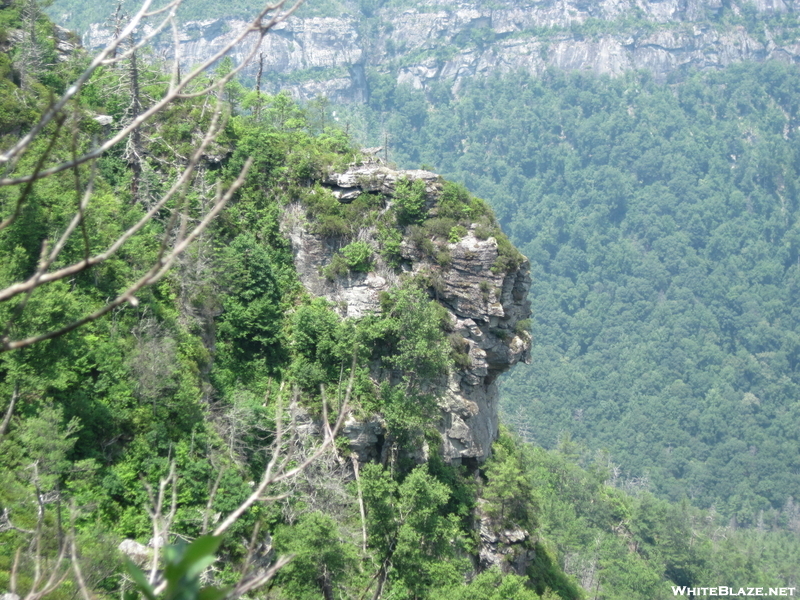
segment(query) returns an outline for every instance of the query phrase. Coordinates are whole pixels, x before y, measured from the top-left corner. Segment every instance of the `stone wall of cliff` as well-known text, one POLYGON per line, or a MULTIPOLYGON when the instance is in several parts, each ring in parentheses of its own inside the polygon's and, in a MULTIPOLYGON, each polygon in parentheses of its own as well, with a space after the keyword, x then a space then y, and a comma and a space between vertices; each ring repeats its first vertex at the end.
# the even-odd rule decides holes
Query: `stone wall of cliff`
MULTIPOLYGON (((398 285, 403 278, 422 277, 435 283, 430 289, 431 294, 449 313, 453 334, 461 337, 461 345, 467 360, 436 385, 435 393, 439 400, 440 416, 438 428, 442 436, 443 457, 450 462, 475 461, 479 463, 486 459, 498 431, 498 392, 495 382, 498 375, 520 361, 528 361, 531 338, 523 323, 531 315, 527 295, 531 280, 527 261, 507 272, 493 268, 499 255, 496 238, 478 239, 474 225, 458 242, 446 244, 451 261, 444 267, 405 238, 401 244, 402 262, 399 268, 390 267, 380 255, 376 229, 367 227, 360 232, 358 239, 374 247, 376 260, 369 272, 352 272, 332 279, 320 273, 344 242, 339 238, 314 233, 300 203, 286 208, 283 228, 291 240, 296 267, 302 283, 312 294, 326 298, 336 306, 343 317, 356 318, 380 311, 380 294, 398 285)), ((435 217, 441 186, 440 177, 428 171, 398 171, 373 163, 355 166, 345 172, 331 175, 324 184, 344 203, 362 193, 380 194, 386 199, 386 210, 391 210, 395 187, 399 180, 424 181, 429 214, 435 217)), ((363 461, 380 458, 383 429, 379 419, 367 423, 350 419, 344 428, 353 449, 363 461)))
MULTIPOLYGON (((394 74, 398 81, 423 90, 442 80, 456 90, 465 78, 521 70, 537 74, 551 67, 616 75, 631 69, 649 69, 657 80, 666 80, 672 73, 693 69, 719 68, 742 60, 800 60, 800 45, 783 16, 792 17, 800 7, 800 0, 734 0, 723 5, 722 0, 605 0, 593 3, 578 0, 511 1, 496 9, 479 2, 421 3, 411 8, 381 8, 368 18, 357 11, 329 17, 293 18, 281 24, 263 40, 264 69, 274 88, 290 88, 296 97, 309 98, 322 94, 337 102, 365 102, 370 94, 366 73, 371 68, 394 74), (748 27, 743 16, 750 10, 772 18, 769 23, 748 27)), ((245 25, 244 21, 215 19, 184 23, 180 36, 182 62, 186 68, 208 57, 245 25)), ((83 39, 88 47, 99 46, 111 31, 94 24, 83 39)), ((254 78, 258 65, 250 65, 244 74, 254 78)), ((240 49, 234 60, 241 59, 245 49, 240 49)))

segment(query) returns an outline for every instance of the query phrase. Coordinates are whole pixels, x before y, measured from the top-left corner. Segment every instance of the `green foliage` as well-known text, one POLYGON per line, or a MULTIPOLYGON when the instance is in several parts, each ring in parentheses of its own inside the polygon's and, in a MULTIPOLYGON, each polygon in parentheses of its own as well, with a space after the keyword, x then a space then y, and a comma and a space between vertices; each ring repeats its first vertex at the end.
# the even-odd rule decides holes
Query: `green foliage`
POLYGON ((525 470, 521 454, 507 434, 501 434, 500 438, 493 446, 493 455, 485 466, 484 473, 487 481, 482 494, 487 501, 486 512, 504 528, 520 527, 532 531, 536 526, 535 515, 537 508, 533 503, 533 491, 525 470))
POLYGON ((378 228, 378 238, 381 250, 381 254, 385 261, 392 267, 398 267, 401 259, 401 244, 403 240, 403 235, 398 229, 391 227, 383 226, 378 228))
POLYGON ((73 417, 62 430, 63 414, 63 409, 48 404, 43 406, 36 416, 25 421, 24 426, 19 429, 19 442, 25 452, 30 463, 35 465, 37 485, 43 492, 50 492, 57 488, 63 475, 72 466, 67 457, 77 441, 74 436, 81 426, 78 417, 73 417))
POLYGON ((432 300, 420 289, 412 284, 407 284, 383 294, 381 301, 381 312, 379 316, 365 317, 360 334, 364 343, 371 351, 373 359, 381 361, 389 370, 387 378, 380 382, 377 397, 368 400, 366 409, 382 414, 390 431, 397 432, 419 430, 429 426, 437 411, 435 398, 428 389, 429 384, 440 379, 447 374, 452 363, 450 348, 444 328, 449 325, 447 311, 438 303, 432 300))
POLYGON ((518 321, 515 327, 515 333, 518 335, 526 334, 530 334, 530 332, 532 321, 531 319, 523 319, 518 321))
POLYGON ((302 389, 314 394, 318 393, 321 385, 333 384, 338 385, 346 362, 349 366, 354 349, 353 330, 347 323, 343 323, 323 299, 315 299, 310 304, 299 306, 292 318, 292 331, 289 344, 294 355, 290 371, 293 379, 302 389))
MULTIPOLYGON (((534 559, 527 572, 530 578, 536 582, 535 588, 541 595, 560 598, 564 600, 584 600, 585 594, 572 577, 565 574, 558 564, 558 559, 546 544, 539 542, 534 545, 534 559), (547 590, 552 590, 551 594, 547 594, 547 590)), ((609 597, 615 598, 613 590, 609 597)), ((629 598, 638 597, 630 594, 629 598)), ((639 596, 643 598, 656 596, 639 596)))
POLYGON ((332 258, 330 263, 324 267, 323 266, 322 273, 328 281, 334 281, 338 278, 347 275, 349 271, 349 266, 345 257, 341 253, 336 253, 332 258))
MULTIPOLYGON (((145 482, 155 489, 174 463, 179 475, 172 532, 195 543, 169 547, 165 556, 166 598, 217 597, 221 594, 199 582, 198 575, 218 556, 223 566, 215 579, 231 582, 247 552, 244 543, 266 511, 256 506, 239 519, 226 538, 200 548, 203 515, 228 515, 252 491, 248 484, 263 473, 274 429, 279 385, 312 390, 303 399, 314 410, 319 386, 347 378, 356 342, 355 327, 342 324, 328 305, 303 301, 288 242, 280 232, 280 205, 314 190, 308 181, 353 159, 348 141, 336 131, 313 137, 303 111, 284 97, 265 96, 260 116, 235 115, 217 141, 221 164, 203 165, 185 200, 191 220, 206 209, 204 191, 234 178, 248 156, 255 159, 247 181, 209 230, 181 259, 180 265, 158 284, 137 294, 138 304, 119 308, 111 318, 91 323, 70 334, 0 357, 0 406, 4 415, 11 397, 17 398, 13 419, 0 437, 0 511, 7 509, 16 528, 0 530, 0 586, 7 590, 15 549, 23 548, 16 589, 25 596, 33 583, 33 530, 43 532, 42 559, 51 565, 73 525, 86 583, 97 596, 118 596, 122 589, 116 548, 122 537, 146 539, 152 535, 145 482), (39 521, 37 493, 48 495, 39 521)), ((108 260, 66 281, 37 289, 12 325, 14 337, 49 331, 104 304, 156 261, 169 212, 163 211, 108 260)), ((0 283, 3 287, 30 276, 38 263, 43 241, 58 239, 76 209, 75 173, 70 172, 37 182, 16 222, 0 234, 0 283)), ((131 201, 129 164, 113 149, 99 162, 84 233, 66 245, 55 268, 103 251, 146 212, 144 202, 131 201)), ((158 116, 148 134, 146 166, 148 192, 156 194, 173 183, 173 154, 192 147, 208 117, 202 99, 185 101, 158 116)), ((74 110, 77 151, 89 145, 98 131, 90 116, 107 109, 119 118, 127 102, 101 71, 74 110)), ((44 105, 37 96, 42 90, 20 91, 6 72, 0 82, 19 103, 3 103, 9 112, 23 106, 33 120, 44 105)), ((28 118, 9 113, 16 124, 0 131, 4 147, 13 142, 28 118)), ((374 386, 359 363, 354 395, 374 394, 374 386)), ((30 171, 44 151, 45 143, 35 143, 17 168, 30 171)), ((51 160, 68 159, 72 135, 54 141, 51 160)), ((142 85, 157 93, 164 76, 142 68, 142 85)), ((5 219, 17 197, 5 187, 0 199, 5 219)), ((70 574, 62 590, 72 596, 79 591, 70 574)), ((16 307, 5 302, 0 311, 4 324, 16 307)), ((141 584, 133 594, 147 596, 149 590, 141 584)), ((78 174, 85 184, 90 172, 83 168, 78 174)))
POLYGON ((448 242, 453 244, 457 243, 468 233, 465 227, 458 225, 454 225, 450 230, 448 234, 448 242))
POLYGON ((277 583, 289 597, 299 600, 320 598, 320 592, 325 597, 331 597, 355 566, 357 557, 354 546, 346 542, 339 533, 337 525, 331 517, 319 512, 314 512, 304 516, 298 524, 292 526, 284 525, 276 529, 273 539, 276 550, 283 555, 292 555, 293 558, 289 565, 280 571, 277 583))
POLYGON ((785 546, 784 531, 757 532, 734 528, 727 519, 714 512, 704 512, 691 506, 688 502, 670 503, 656 498, 631 481, 624 481, 608 467, 607 454, 589 455, 572 441, 564 437, 559 449, 550 451, 516 442, 506 434, 501 434, 496 454, 486 468, 494 470, 514 456, 514 476, 523 470, 538 524, 532 563, 527 572, 536 592, 542 594, 554 592, 562 599, 583 598, 667 599, 672 597, 671 585, 697 586, 699 581, 727 578, 739 582, 731 585, 746 585, 746 580, 779 581, 788 563, 772 554, 774 548, 783 547, 788 556, 796 557, 800 549, 796 542, 785 546), (760 535, 760 559, 752 560, 753 535, 760 535), (731 540, 723 546, 716 541, 722 535, 731 540))
POLYGON ((225 248, 221 261, 225 287, 229 290, 222 302, 224 311, 220 324, 221 339, 235 341, 237 350, 243 352, 252 357, 261 357, 273 361, 280 356, 282 312, 281 308, 280 269, 286 266, 276 265, 271 250, 258 242, 253 234, 240 234, 225 248))
POLYGON ((426 381, 446 374, 449 364, 443 328, 449 325, 447 311, 438 303, 430 300, 424 292, 412 285, 406 285, 386 293, 382 298, 380 319, 372 326, 382 333, 379 350, 389 365, 402 371, 415 379, 426 381))
MULTIPOLYGON (((795 291, 798 270, 796 130, 791 124, 798 113, 800 74, 795 66, 767 63, 693 75, 673 87, 657 85, 645 74, 608 79, 553 71, 535 79, 522 74, 471 81, 447 106, 429 110, 419 130, 389 120, 396 161, 402 165, 430 164, 491 202, 509 237, 531 260, 534 346, 531 366, 519 366, 501 383, 507 402, 505 412, 536 431, 536 442, 553 448, 561 431, 568 431, 593 448, 607 448, 626 472, 637 477, 647 472, 657 494, 677 501, 685 495, 752 525, 762 509, 778 517, 788 498, 800 496, 800 481, 791 466, 799 461, 798 447, 781 424, 796 417, 793 399, 800 384, 795 291)), ((467 204, 465 191, 447 185, 435 216, 460 220, 467 204)), ((510 244, 496 237, 501 256, 494 270, 509 268, 520 260, 510 244)), ((495 237, 495 223, 472 214, 477 238, 495 237)), ((394 118, 370 106, 373 122, 394 118)), ((400 96, 391 96, 392 109, 399 108, 400 96)))
POLYGON ((348 266, 351 271, 360 272, 364 272, 369 271, 372 265, 373 253, 373 249, 368 243, 361 241, 356 241, 342 248, 341 253, 345 259, 348 266))
POLYGON ((436 480, 428 471, 427 465, 421 465, 412 470, 399 485, 392 478, 388 471, 377 465, 367 465, 363 471, 362 482, 364 501, 368 508, 369 546, 376 548, 380 562, 391 562, 393 568, 386 574, 394 585, 397 594, 401 597, 419 597, 433 585, 452 584, 457 582, 464 567, 463 560, 458 558, 458 551, 464 543, 456 517, 445 510, 451 493, 448 486, 436 480))
POLYGON ((552 594, 539 595, 527 587, 525 578, 512 574, 503 574, 499 568, 494 567, 480 574, 468 584, 461 584, 442 589, 435 590, 430 596, 430 600, 472 600, 476 598, 483 600, 504 600, 511 598, 518 600, 556 600, 557 596, 552 594))
POLYGON ((406 179, 397 182, 395 192, 394 201, 396 208, 398 223, 402 226, 421 223, 424 218, 426 198, 425 187, 425 182, 420 179, 411 182, 406 179))
POLYGON ((354 238, 362 228, 370 226, 378 222, 385 202, 381 196, 374 194, 362 194, 351 202, 346 204, 338 201, 329 190, 318 184, 312 192, 304 196, 303 201, 313 231, 318 234, 331 237, 354 238))

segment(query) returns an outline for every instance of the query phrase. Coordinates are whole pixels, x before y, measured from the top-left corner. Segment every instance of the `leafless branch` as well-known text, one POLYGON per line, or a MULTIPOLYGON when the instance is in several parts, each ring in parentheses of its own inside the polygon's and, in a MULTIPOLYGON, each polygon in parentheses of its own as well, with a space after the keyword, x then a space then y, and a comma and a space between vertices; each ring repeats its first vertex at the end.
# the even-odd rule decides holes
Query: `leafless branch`
POLYGON ((160 479, 156 495, 150 486, 145 484, 150 502, 148 511, 153 528, 153 552, 150 569, 149 581, 152 585, 156 580, 158 568, 158 559, 161 548, 166 541, 176 512, 177 504, 177 480, 174 460, 170 465, 170 469, 167 476, 160 479), (169 511, 165 513, 164 510, 167 488, 171 489, 171 499, 169 511))
MULTIPOLYGON (((214 537, 224 535, 236 521, 257 502, 272 502, 282 496, 269 496, 265 493, 270 487, 294 477, 305 470, 329 449, 345 418, 352 388, 353 370, 344 402, 334 428, 322 427, 323 440, 312 453, 292 468, 287 468, 294 456, 284 450, 288 437, 294 434, 293 427, 285 428, 281 418, 280 393, 278 401, 275 438, 270 447, 271 457, 259 483, 251 494, 219 524, 213 532, 214 537)), ((165 590, 167 583, 158 572, 158 562, 159 550, 174 518, 176 509, 177 479, 173 462, 168 476, 160 480, 157 492, 146 486, 150 501, 149 513, 154 532, 153 545, 154 549, 149 571, 149 579, 157 596, 165 590), (167 491, 170 487, 172 496, 171 508, 165 513, 167 491)), ((267 568, 252 573, 250 569, 258 532, 257 528, 253 533, 249 544, 247 557, 241 571, 241 576, 234 589, 229 592, 227 598, 237 598, 263 585, 272 579, 278 571, 291 560, 291 556, 280 557, 267 568)), ((203 528, 205 529, 211 504, 211 499, 206 508, 203 528)), ((219 478, 212 489, 211 496, 215 495, 219 478)), ((323 419, 327 420, 327 410, 323 405, 323 419)), ((298 399, 296 392, 290 412, 298 399)))
POLYGON ((249 592, 262 586, 271 580, 277 572, 292 560, 293 555, 288 555, 281 557, 262 574, 258 576, 240 581, 237 585, 232 593, 227 597, 232 598, 237 598, 249 592))
MULTIPOLYGON (((101 263, 107 260, 117 252, 125 243, 142 230, 173 197, 186 187, 205 151, 219 131, 222 107, 219 102, 208 130, 179 177, 165 194, 139 220, 116 239, 104 252, 49 273, 38 273, 27 280, 10 286, 0 291, 0 302, 44 284, 74 275, 90 267, 101 263)), ((74 230, 73 223, 80 219, 80 214, 76 214, 69 228, 74 230)))
MULTIPOLYGON (((263 9, 252 22, 217 52, 195 68, 173 88, 167 90, 164 96, 106 141, 81 156, 40 171, 25 175, 0 179, 0 187, 21 184, 50 176, 97 158, 129 135, 177 99, 183 99, 202 96, 221 89, 244 68, 256 53, 259 45, 255 44, 242 61, 226 75, 199 91, 185 92, 191 83, 210 70, 213 65, 251 34, 255 34, 260 41, 276 25, 290 16, 297 10, 304 0, 297 0, 291 8, 280 12, 287 0, 280 1, 263 9), (264 23, 264 19, 270 12, 276 12, 264 23)), ((36 135, 65 107, 68 102, 88 80, 100 64, 96 57, 90 66, 53 107, 45 113, 40 122, 21 140, 11 149, 0 156, 0 163, 7 162, 11 163, 25 152, 33 140, 31 134, 35 131, 36 135)), ((123 30, 98 56, 106 57, 134 32, 129 23, 123 30)), ((141 21, 140 11, 130 22, 141 21)), ((120 60, 128 54, 124 53, 113 60, 120 60)), ((180 0, 175 0, 176 9, 180 0)), ((147 0, 146 5, 150 4, 151 0, 147 0)))
MULTIPOLYGON (((217 190, 216 200, 195 225, 191 226, 185 206, 173 208, 157 259, 148 271, 115 298, 93 312, 55 329, 14 340, 13 328, 35 290, 52 282, 71 277, 107 260, 144 229, 171 202, 185 195, 187 187, 193 180, 205 151, 220 131, 224 122, 222 94, 225 85, 243 69, 260 48, 260 42, 271 29, 295 12, 303 0, 296 0, 290 7, 286 0, 279 0, 263 7, 248 25, 213 55, 181 78, 177 15, 182 0, 174 0, 159 9, 152 9, 152 0, 146 1, 124 26, 118 20, 113 37, 61 97, 54 101, 34 126, 11 148, 0 155, 0 164, 5 165, 6 176, 0 179, 0 186, 22 186, 10 213, 0 224, 0 230, 13 225, 31 195, 34 182, 69 169, 74 171, 77 200, 75 213, 54 245, 42 244, 42 256, 34 273, 25 279, 0 290, 0 303, 22 295, 0 333, 0 352, 21 348, 62 335, 99 318, 126 303, 137 305, 136 294, 162 277, 180 254, 208 225, 241 186, 251 162, 248 163, 227 191, 217 190), (96 172, 94 162, 115 145, 129 139, 136 165, 142 164, 141 140, 142 128, 175 101, 204 95, 217 96, 217 106, 208 129, 169 190, 152 203, 145 214, 101 252, 90 256, 86 219, 93 195, 96 172), (77 131, 74 127, 70 158, 52 166, 47 166, 67 118, 67 108, 102 66, 135 59, 137 51, 167 28, 171 29, 174 49, 170 81, 164 94, 146 107, 137 103, 128 122, 107 139, 84 151, 78 152, 77 131), (215 63, 248 37, 258 40, 250 46, 245 58, 228 73, 198 90, 196 85, 215 63), (84 255, 81 260, 62 266, 54 266, 68 242, 75 234, 83 237, 84 255), (30 173, 14 174, 23 156, 45 135, 50 137, 30 173), (87 163, 93 165, 83 192, 79 167, 87 163), (152 27, 148 20, 156 18, 152 27)), ((77 122, 77 112, 72 120, 77 122)))
POLYGON ((6 413, 3 420, 0 424, 0 440, 1 442, 8 429, 19 394, 19 388, 18 383, 16 383, 6 413))
POLYGON ((225 472, 225 469, 220 469, 215 480, 210 493, 203 516, 203 521, 201 530, 201 534, 205 535, 208 530, 208 523, 214 501, 222 478, 225 472))
POLYGON ((80 562, 77 553, 74 535, 70 541, 71 555, 71 563, 74 575, 79 589, 84 600, 92 600, 82 572, 80 566, 80 562))
POLYGON ((355 454, 351 454, 351 458, 353 466, 356 483, 360 514, 362 529, 362 551, 366 554, 367 540, 367 531, 365 506, 363 498, 359 468, 359 461, 355 454))
MULTIPOLYGON (((78 94, 100 65, 104 63, 107 57, 115 53, 120 44, 130 37, 145 17, 152 16, 147 12, 153 0, 145 0, 141 8, 121 31, 118 36, 114 37, 105 48, 100 51, 72 85, 65 92, 44 114, 36 125, 11 148, 0 155, 0 163, 7 163, 10 171, 14 167, 16 162, 31 145, 36 138, 53 119, 57 118, 70 100, 78 94)), ((164 9, 179 5, 181 0, 176 0, 164 9)), ((39 177, 28 176, 24 181, 31 181, 39 177)), ((4 183, 0 179, 0 186, 9 184, 4 183)))
POLYGON ((252 163, 252 159, 248 159, 239 176, 223 195, 218 187, 217 199, 213 207, 196 227, 178 244, 155 263, 148 272, 113 300, 94 312, 63 327, 49 332, 15 341, 5 339, 0 341, 0 351, 12 350, 28 346, 35 343, 60 336, 81 326, 98 319, 122 304, 129 303, 134 306, 139 305, 136 295, 141 289, 158 281, 169 269, 177 258, 200 234, 219 213, 237 190, 244 182, 246 174, 252 163))

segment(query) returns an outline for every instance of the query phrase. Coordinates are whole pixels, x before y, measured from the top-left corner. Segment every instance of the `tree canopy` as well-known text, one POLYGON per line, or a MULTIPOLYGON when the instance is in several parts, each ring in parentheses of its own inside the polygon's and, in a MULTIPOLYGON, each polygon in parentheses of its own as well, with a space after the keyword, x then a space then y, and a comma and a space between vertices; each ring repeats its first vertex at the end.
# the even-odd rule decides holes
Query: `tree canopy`
POLYGON ((552 448, 565 433, 594 449, 606 449, 629 477, 647 476, 656 494, 676 500, 684 498, 753 524, 762 510, 780 510, 800 493, 800 447, 797 436, 800 335, 798 292, 800 249, 797 176, 800 74, 795 66, 772 63, 734 65, 723 71, 698 73, 677 84, 657 85, 644 73, 612 78, 551 72, 539 80, 523 74, 472 81, 456 96, 434 97, 394 84, 372 99, 366 118, 377 131, 381 120, 392 136, 394 157, 402 165, 431 164, 490 202, 513 242, 532 260, 533 364, 516 368, 502 383, 505 414, 539 444, 552 448))

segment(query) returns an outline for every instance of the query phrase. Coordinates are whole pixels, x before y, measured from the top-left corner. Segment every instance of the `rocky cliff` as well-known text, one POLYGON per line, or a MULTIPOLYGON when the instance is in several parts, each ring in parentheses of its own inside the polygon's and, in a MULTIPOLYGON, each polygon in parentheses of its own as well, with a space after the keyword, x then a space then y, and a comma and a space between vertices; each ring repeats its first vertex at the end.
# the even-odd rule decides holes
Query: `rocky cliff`
MULTIPOLYGON (((344 243, 340 238, 314 233, 301 204, 294 204, 285 211, 284 228, 291 240, 296 267, 302 282, 312 294, 326 298, 337 306, 342 317, 355 318, 380 311, 379 295, 408 277, 422 277, 431 282, 430 292, 448 311, 454 335, 459 336, 465 361, 435 386, 441 414, 438 428, 442 435, 443 456, 450 462, 483 462, 498 432, 498 392, 495 382, 498 375, 520 361, 528 361, 531 339, 523 321, 531 315, 527 294, 531 283, 528 262, 505 272, 494 268, 498 257, 498 244, 496 238, 478 239, 475 224, 457 242, 445 244, 450 258, 445 267, 405 238, 401 243, 402 261, 399 268, 390 267, 379 255, 375 228, 365 227, 357 238, 371 245, 376 253, 376 260, 370 272, 353 272, 333 278, 320 274, 344 243)), ((391 210, 397 181, 424 181, 428 214, 435 217, 441 188, 440 177, 428 171, 397 171, 375 163, 354 166, 345 172, 331 175, 324 184, 342 202, 350 202, 361 193, 380 194, 386 201, 385 210, 391 210)), ((379 420, 365 423, 350 419, 344 428, 353 449, 363 461, 380 458, 384 430, 379 420)))
MULTIPOLYGON (((719 68, 738 61, 775 59, 795 62, 800 59, 796 13, 800 0, 731 0, 605 0, 593 3, 582 0, 544 0, 539 2, 521 1, 488 5, 477 2, 417 3, 406 8, 381 8, 367 16, 354 7, 352 12, 323 17, 294 18, 280 25, 263 40, 264 72, 271 76, 273 87, 289 87, 296 96, 309 98, 322 94, 337 102, 365 102, 370 92, 366 74, 370 68, 386 72, 418 89, 429 89, 435 82, 444 82, 456 91, 465 78, 521 70, 538 74, 551 67, 615 75, 631 69, 649 69, 659 81, 667 79, 672 73, 693 69, 719 68)), ((233 18, 185 22, 180 37, 182 62, 188 67, 209 56, 246 23, 233 18)), ((110 32, 94 24, 84 38, 89 47, 100 45, 110 32)), ((254 78, 258 67, 252 64, 246 74, 254 78)), ((243 49, 233 59, 241 60, 243 49)))

